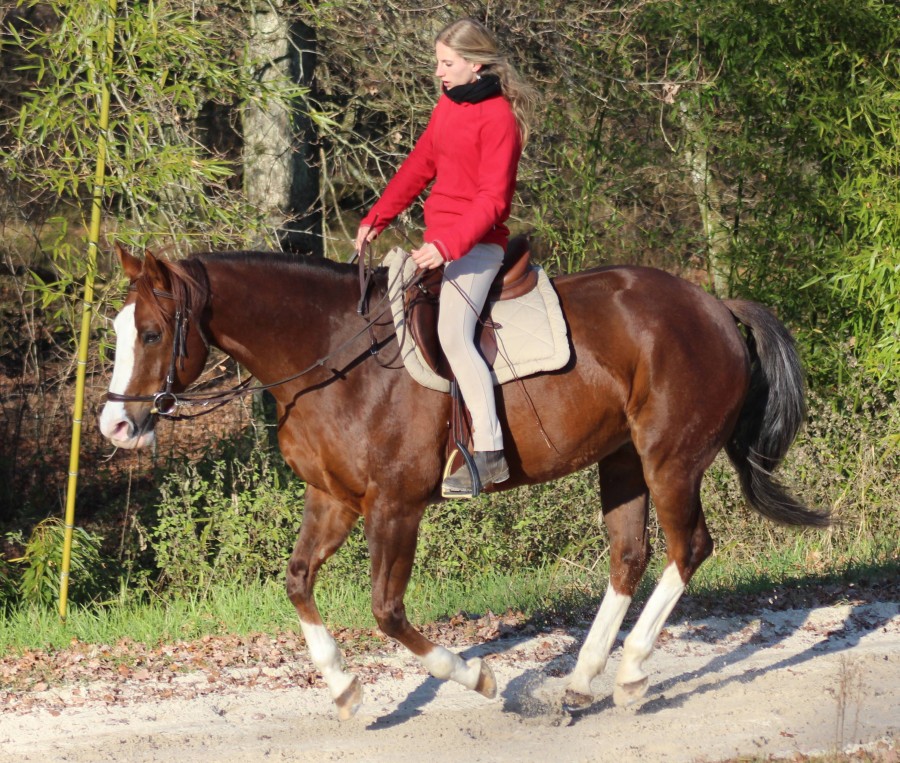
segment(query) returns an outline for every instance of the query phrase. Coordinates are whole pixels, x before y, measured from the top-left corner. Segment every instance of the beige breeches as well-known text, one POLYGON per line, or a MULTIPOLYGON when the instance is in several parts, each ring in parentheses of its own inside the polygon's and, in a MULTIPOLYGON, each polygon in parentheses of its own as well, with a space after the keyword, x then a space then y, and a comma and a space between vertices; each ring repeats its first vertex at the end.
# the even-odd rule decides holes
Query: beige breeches
POLYGON ((461 394, 472 415, 474 449, 479 452, 503 449, 503 439, 497 415, 493 382, 487 365, 474 342, 476 324, 487 297, 491 285, 501 266, 504 253, 501 246, 494 244, 477 244, 469 253, 445 266, 441 291, 438 330, 440 343, 458 383, 461 394))

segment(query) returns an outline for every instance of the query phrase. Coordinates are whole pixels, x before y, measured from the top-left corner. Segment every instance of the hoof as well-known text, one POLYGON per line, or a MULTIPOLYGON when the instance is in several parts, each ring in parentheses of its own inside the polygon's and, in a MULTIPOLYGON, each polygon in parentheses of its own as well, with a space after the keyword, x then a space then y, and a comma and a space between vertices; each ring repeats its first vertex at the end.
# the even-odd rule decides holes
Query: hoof
POLYGON ((471 665, 478 664, 480 668, 477 682, 474 688, 476 692, 489 699, 495 698, 497 694, 497 683, 493 671, 487 662, 479 658, 475 658, 467 664, 471 665))
POLYGON ((649 683, 649 678, 646 676, 640 680, 624 684, 616 684, 613 695, 614 702, 617 706, 624 707, 634 703, 642 698, 646 693, 649 683))
POLYGON ((591 706, 595 698, 591 695, 572 690, 567 688, 563 697, 562 707, 567 712, 575 712, 584 710, 591 706))
POLYGON ((360 707, 362 702, 362 688, 358 678, 354 677, 352 681, 344 691, 334 700, 338 710, 338 717, 340 721, 346 721, 353 717, 360 707))

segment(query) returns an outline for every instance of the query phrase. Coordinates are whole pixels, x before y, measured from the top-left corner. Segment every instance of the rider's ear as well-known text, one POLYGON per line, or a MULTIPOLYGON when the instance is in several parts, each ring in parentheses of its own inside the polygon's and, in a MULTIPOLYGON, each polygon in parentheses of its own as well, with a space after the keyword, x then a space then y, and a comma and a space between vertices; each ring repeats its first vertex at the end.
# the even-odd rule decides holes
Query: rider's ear
POLYGON ((140 276, 142 268, 141 260, 134 256, 120 244, 116 241, 115 246, 115 250, 120 260, 125 275, 133 282, 140 276))
POLYGON ((155 257, 149 250, 145 250, 145 256, 143 262, 144 273, 149 277, 152 284, 155 288, 166 291, 169 289, 169 282, 168 273, 162 262, 155 257))

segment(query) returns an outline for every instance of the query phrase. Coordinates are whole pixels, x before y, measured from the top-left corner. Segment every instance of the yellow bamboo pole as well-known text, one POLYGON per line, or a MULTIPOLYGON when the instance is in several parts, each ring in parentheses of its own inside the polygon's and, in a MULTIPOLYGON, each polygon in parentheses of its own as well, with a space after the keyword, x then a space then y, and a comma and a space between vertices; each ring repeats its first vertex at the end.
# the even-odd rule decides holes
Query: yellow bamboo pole
MULTIPOLYGON (((110 98, 109 83, 113 62, 117 0, 108 0, 108 13, 105 42, 100 72, 101 96, 98 143, 88 240, 87 263, 77 364, 75 397, 66 500, 65 521, 65 530, 60 579, 59 614, 62 620, 66 620, 72 543, 74 531, 75 509, 84 401, 85 382, 94 295, 94 284, 101 219, 104 185, 110 98)), ((93 54, 88 65, 96 71, 93 54)))

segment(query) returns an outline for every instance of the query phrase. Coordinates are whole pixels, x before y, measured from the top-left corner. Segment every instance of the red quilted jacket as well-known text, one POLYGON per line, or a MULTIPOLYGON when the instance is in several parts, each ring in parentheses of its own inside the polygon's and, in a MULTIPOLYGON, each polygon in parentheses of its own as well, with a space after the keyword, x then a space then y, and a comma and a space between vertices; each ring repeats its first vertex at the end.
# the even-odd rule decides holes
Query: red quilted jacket
POLYGON ((437 246, 445 260, 455 260, 465 255, 476 243, 494 243, 506 247, 509 231, 505 224, 509 216, 521 150, 521 142, 516 121, 508 101, 500 95, 479 102, 458 104, 442 93, 426 129, 377 202, 361 222, 380 232, 424 190, 431 181, 436 180, 424 205, 426 230, 424 240, 437 246))

